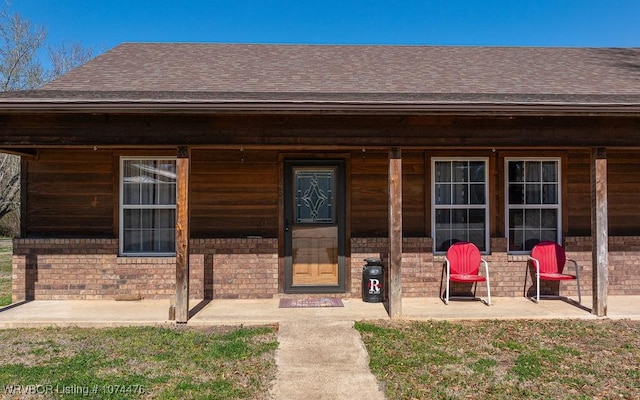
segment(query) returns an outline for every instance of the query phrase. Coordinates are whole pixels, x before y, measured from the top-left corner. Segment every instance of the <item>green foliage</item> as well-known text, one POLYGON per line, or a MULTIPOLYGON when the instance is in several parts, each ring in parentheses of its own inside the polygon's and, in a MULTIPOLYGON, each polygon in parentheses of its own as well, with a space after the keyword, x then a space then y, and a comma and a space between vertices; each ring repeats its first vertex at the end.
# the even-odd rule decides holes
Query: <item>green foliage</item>
POLYGON ((12 272, 12 241, 9 239, 0 239, 0 307, 11 304, 12 300, 11 288, 12 280, 11 276, 12 272))

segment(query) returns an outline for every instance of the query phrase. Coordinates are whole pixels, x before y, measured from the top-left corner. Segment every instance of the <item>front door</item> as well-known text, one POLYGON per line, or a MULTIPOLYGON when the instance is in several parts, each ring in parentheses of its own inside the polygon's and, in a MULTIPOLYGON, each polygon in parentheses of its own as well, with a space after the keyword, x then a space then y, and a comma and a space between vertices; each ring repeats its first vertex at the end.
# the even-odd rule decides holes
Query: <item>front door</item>
POLYGON ((344 166, 342 161, 286 161, 285 166, 285 224, 285 291, 289 293, 305 293, 344 292, 345 272, 344 176, 344 166))

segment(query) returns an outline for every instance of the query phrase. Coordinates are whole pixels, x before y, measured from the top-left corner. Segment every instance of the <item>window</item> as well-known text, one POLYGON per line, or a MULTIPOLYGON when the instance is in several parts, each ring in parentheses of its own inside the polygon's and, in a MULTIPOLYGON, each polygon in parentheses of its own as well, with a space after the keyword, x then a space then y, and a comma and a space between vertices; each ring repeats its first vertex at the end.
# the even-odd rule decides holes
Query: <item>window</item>
POLYGON ((176 164, 175 159, 163 158, 159 159, 131 158, 121 158, 120 207, 120 252, 124 255, 175 255, 176 187, 176 164))
POLYGON ((507 186, 506 190, 507 216, 506 220, 508 236, 509 252, 529 252, 537 242, 548 241, 560 242, 560 180, 559 159, 505 159, 507 186))
POLYGON ((446 252, 450 245, 459 241, 466 241, 474 243, 481 251, 488 251, 488 209, 487 186, 487 159, 466 159, 462 160, 454 159, 433 159, 433 181, 432 195, 433 201, 432 218, 433 224, 434 246, 436 252, 446 252))

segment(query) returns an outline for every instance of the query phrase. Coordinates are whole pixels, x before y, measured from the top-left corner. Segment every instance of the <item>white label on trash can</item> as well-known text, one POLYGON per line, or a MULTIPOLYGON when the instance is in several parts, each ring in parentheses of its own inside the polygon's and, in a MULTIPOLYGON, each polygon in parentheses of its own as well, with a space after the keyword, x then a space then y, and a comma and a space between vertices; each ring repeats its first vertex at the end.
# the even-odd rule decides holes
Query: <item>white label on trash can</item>
POLYGON ((371 278, 370 277, 368 286, 369 294, 380 294, 380 281, 379 279, 375 279, 371 278))

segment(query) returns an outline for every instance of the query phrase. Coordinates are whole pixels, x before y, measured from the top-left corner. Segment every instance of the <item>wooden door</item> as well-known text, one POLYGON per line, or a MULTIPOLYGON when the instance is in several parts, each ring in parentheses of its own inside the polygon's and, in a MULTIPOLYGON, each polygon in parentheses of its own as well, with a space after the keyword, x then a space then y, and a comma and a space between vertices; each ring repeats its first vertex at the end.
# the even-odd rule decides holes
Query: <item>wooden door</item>
POLYGON ((285 190, 285 284, 285 291, 294 293, 333 292, 344 291, 344 209, 343 166, 342 162, 334 161, 319 162, 320 161, 291 161, 286 163, 285 190))

